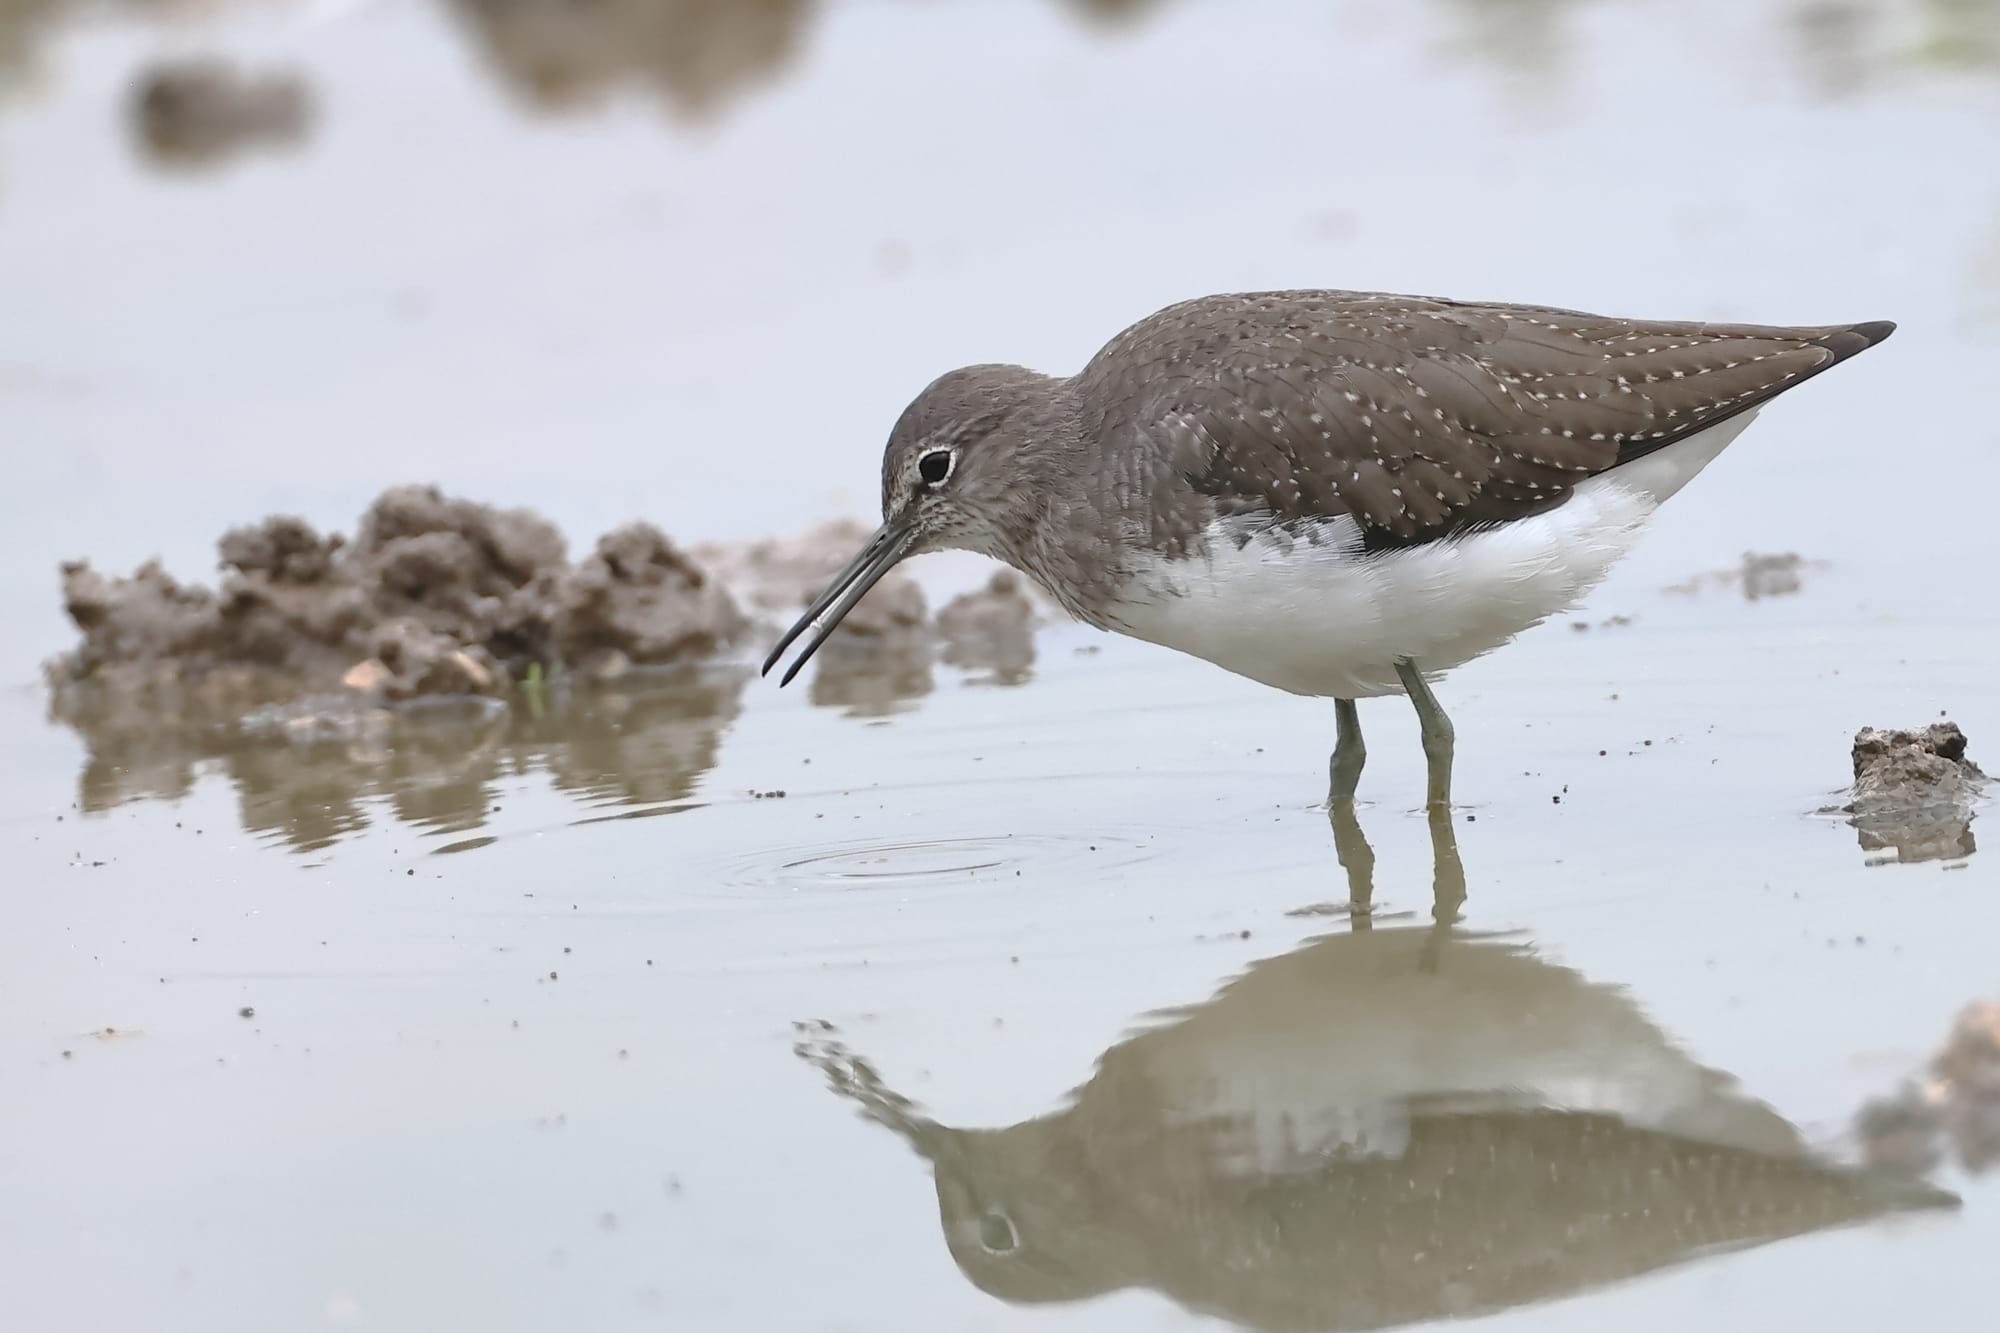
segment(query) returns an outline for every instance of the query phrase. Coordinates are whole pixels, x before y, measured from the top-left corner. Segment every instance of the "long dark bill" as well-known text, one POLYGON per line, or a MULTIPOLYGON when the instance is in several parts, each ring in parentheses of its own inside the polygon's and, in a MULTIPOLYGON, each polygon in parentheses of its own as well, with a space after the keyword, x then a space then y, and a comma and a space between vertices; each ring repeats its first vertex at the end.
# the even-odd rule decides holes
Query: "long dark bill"
POLYGON ((811 604, 791 629, 780 639, 763 664, 762 671, 766 676, 794 641, 809 630, 813 632, 800 653, 779 681, 780 687, 789 684, 849 612, 876 583, 907 554, 916 534, 886 522, 872 537, 857 557, 835 577, 824 592, 811 604))

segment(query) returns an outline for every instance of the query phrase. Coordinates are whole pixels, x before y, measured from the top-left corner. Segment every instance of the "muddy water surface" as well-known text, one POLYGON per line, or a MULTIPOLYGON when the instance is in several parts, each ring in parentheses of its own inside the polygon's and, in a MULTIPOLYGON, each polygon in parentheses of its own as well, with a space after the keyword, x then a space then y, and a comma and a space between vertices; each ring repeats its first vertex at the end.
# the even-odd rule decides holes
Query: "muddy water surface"
MULTIPOLYGON (((2000 279, 1999 77, 1980 7, 1157 3, 1107 25, 1077 4, 588 7, 371 5, 213 7, 165 29, 57 4, 0 9, 0 418, 11 481, 0 495, 0 884, 0 1310, 18 1328, 1377 1329, 1479 1313, 1516 1328, 1989 1328, 1998 1193, 1964 1134, 1908 1169, 1860 1121, 1928 1063, 1966 1005, 2000 996, 2000 874, 1980 833, 1898 851, 1814 811, 1840 799, 1856 729, 1956 720, 1990 769, 2000 763, 2000 624, 1984 499, 2000 482, 1988 394, 2000 279), (879 440, 915 387, 960 360, 1073 365, 1129 317, 1196 290, 1315 283, 1451 292, 1703 317, 1901 320, 1895 340, 1769 410, 1583 609, 1452 678, 1464 904, 1440 926, 1414 722, 1396 700, 1363 707, 1371 753, 1358 829, 1330 826, 1321 796, 1331 711, 1078 627, 1046 627, 1025 680, 926 661, 773 689, 736 661, 301 731, 171 714, 52 723, 37 664, 70 645, 54 574, 65 557, 207 577, 217 533, 277 510, 343 528, 387 485, 415 480, 549 515, 573 547, 638 517, 691 544, 781 533, 871 508, 879 440), (236 58, 239 90, 303 89, 277 134, 246 110, 131 100, 163 58, 236 58)), ((920 566, 935 593, 985 577, 976 561, 920 566)))

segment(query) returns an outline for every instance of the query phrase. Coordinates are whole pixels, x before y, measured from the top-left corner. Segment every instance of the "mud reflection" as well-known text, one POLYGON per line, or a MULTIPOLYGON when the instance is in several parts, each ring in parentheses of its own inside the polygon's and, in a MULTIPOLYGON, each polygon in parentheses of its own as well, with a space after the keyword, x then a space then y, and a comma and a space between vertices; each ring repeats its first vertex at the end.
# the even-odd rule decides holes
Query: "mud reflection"
POLYGON ((1443 8, 1449 17, 1451 51, 1464 58, 1482 61, 1507 75, 1514 96, 1525 103, 1545 102, 1557 90, 1572 61, 1575 42, 1572 29, 1579 10, 1584 7, 1579 0, 1445 0, 1443 8))
POLYGON ((741 93, 776 77, 796 56, 819 7, 815 0, 447 0, 448 6, 503 84, 538 110, 564 112, 588 105, 630 86, 658 93, 674 114, 691 119, 707 118, 741 93))
POLYGON ((881 718, 905 711, 934 688, 932 646, 927 636, 915 633, 898 633, 872 637, 850 632, 844 637, 838 634, 821 650, 807 696, 814 705, 842 710, 854 717, 881 718))
POLYGON ((986 675, 976 678, 983 683, 1014 685, 1027 681, 1035 658, 1036 612, 1021 578, 1010 569, 995 573, 984 588, 955 596, 937 615, 937 630, 944 644, 943 657, 946 663, 986 675))
POLYGON ((208 168, 258 149, 293 149, 305 142, 314 120, 314 98, 302 77, 291 71, 252 72, 213 57, 162 62, 141 71, 133 84, 128 112, 135 140, 153 164, 174 169, 208 168))
MULTIPOLYGON (((820 0, 437 0, 478 52, 498 83, 535 111, 562 115, 630 89, 655 94, 678 119, 707 121, 757 88, 774 84, 804 53, 818 18, 831 7, 820 0)), ((1982 69, 2000 65, 2000 4, 1993 0, 1788 0, 1766 6, 1774 46, 1787 54, 1807 95, 1825 98, 1852 96, 1884 73, 1911 67, 1982 69)), ((1450 51, 1506 73, 1518 96, 1544 102, 1558 88, 1577 44, 1574 30, 1581 13, 1600 7, 1577 0, 1435 0, 1450 51)), ((0 0, 0 94, 31 79, 40 49, 61 24, 95 11, 170 21, 253 7, 135 0, 0 0)), ((1060 12, 1107 33, 1134 31, 1174 7, 1168 0, 1049 0, 1060 12)), ((214 145, 223 141, 204 131, 196 140, 214 145)))
MULTIPOLYGON (((503 85, 538 110, 562 114, 629 88, 652 90, 679 118, 709 119, 753 90, 773 83, 801 57, 825 5, 816 0, 444 0, 503 85)), ((1986 69, 2000 63, 2000 0, 1786 0, 1763 7, 1773 46, 1788 56, 1802 90, 1819 99, 1852 96, 1883 76, 1915 66, 1986 69), (1912 25, 1921 33, 1914 44, 1887 36, 1912 25)), ((1580 44, 1577 26, 1584 13, 1604 7, 1588 0, 1434 0, 1449 51, 1503 74, 1514 100, 1547 108, 1559 96, 1580 44)), ((1107 34, 1137 31, 1175 7, 1167 0, 1050 0, 1060 12, 1107 34)), ((1340 39, 1339 26, 1328 29, 1327 41, 1340 39)))
POLYGON ((1919 57, 1940 64, 1965 67, 1989 67, 2000 62, 2000 0, 1916 0, 1923 35, 1915 52, 1919 57))
POLYGON ((237 721, 169 711, 146 720, 132 713, 129 695, 77 699, 65 718, 89 748, 78 782, 78 805, 92 812, 141 798, 177 799, 206 772, 221 771, 237 788, 243 828, 303 851, 324 848, 387 818, 437 833, 470 833, 489 825, 501 781, 544 772, 553 786, 586 804, 656 808, 687 800, 715 760, 751 675, 746 667, 713 666, 631 674, 617 681, 535 689, 513 707, 488 700, 448 699, 397 707, 367 706, 350 698, 294 701, 251 712, 237 721))
POLYGON ((1810 95, 1822 100, 1835 101, 1857 96, 1870 81, 1873 45, 1878 38, 1881 15, 1870 6, 1850 0, 1798 0, 1789 15, 1790 46, 1800 72, 1802 84, 1810 95))
POLYGON ((1149 17, 1166 6, 1169 0, 1061 0, 1063 7, 1081 19, 1107 27, 1111 27, 1149 17))
MULTIPOLYGON (((1171 1013, 1103 1053, 1091 1078, 1057 1111, 1000 1129, 958 1128, 934 1121, 824 1024, 802 1025, 796 1049, 843 1098, 906 1141, 933 1169, 945 1243, 966 1278, 1010 1304, 1073 1302, 1127 1288, 1151 1288, 1191 1311, 1262 1329, 1375 1329, 1543 1303, 1706 1255, 1956 1201, 1901 1166, 1848 1167, 1812 1150, 1796 1128, 1725 1075, 1686 1054, 1621 990, 1540 958, 1525 944, 1452 926, 1462 887, 1454 867, 1440 866, 1433 925, 1382 927, 1358 910, 1351 929, 1255 964, 1208 1000, 1171 1013)), ((1373 898, 1357 826, 1335 822, 1357 907, 1373 898)))
POLYGON ((38 45, 43 31, 65 7, 64 0, 0 0, 0 98, 4 98, 16 87, 29 81, 35 72, 38 45))

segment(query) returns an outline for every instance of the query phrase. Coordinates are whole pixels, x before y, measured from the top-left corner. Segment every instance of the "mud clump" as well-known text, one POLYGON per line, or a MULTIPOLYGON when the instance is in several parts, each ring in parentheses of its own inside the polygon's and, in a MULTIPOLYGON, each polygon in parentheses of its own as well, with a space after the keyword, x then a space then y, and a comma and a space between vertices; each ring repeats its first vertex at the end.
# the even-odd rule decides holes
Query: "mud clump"
POLYGON ((1957 725, 1946 720, 1916 731, 1865 727, 1857 733, 1852 744, 1853 787, 1849 801, 1837 809, 1849 816, 1864 850, 1893 850, 1900 861, 1911 862, 1967 856, 1976 849, 1970 829, 1974 806, 1988 778, 1967 756, 1967 739, 1957 725))
MULTIPOLYGON (((96 735, 233 721, 278 704, 292 710, 291 729, 340 728, 353 705, 393 704, 433 696, 514 697, 518 681, 609 681, 643 668, 674 668, 739 657, 776 639, 865 544, 870 533, 856 522, 832 522, 794 537, 683 550, 650 524, 633 523, 603 536, 589 555, 572 565, 561 533, 541 516, 446 495, 431 485, 386 490, 363 514, 351 539, 285 515, 228 531, 219 542, 215 587, 180 583, 155 561, 120 579, 80 561, 62 565, 62 598, 82 642, 45 666, 55 719, 89 724, 96 735)), ((900 569, 880 580, 834 631, 814 661, 812 702, 868 714, 890 713, 931 690, 934 656, 1002 684, 1024 680, 1034 659, 1038 608, 1011 570, 953 602, 934 623, 922 587, 900 569)))
POLYGON ((247 574, 260 574, 278 583, 301 585, 320 583, 332 573, 342 540, 337 536, 323 540, 310 526, 297 519, 279 517, 254 527, 235 529, 225 534, 218 545, 221 566, 247 574))
POLYGON ((1871 1161, 1925 1172, 1951 1155, 1965 1171, 1980 1175, 2000 1163, 2000 1001, 1988 1001, 1968 1006, 1958 1017, 1946 1041, 1924 1070, 1891 1095, 1866 1105, 1857 1119, 1857 1133, 1871 1161))
POLYGON ((405 486, 386 491, 363 517, 353 549, 353 574, 367 591, 370 607, 381 620, 405 617, 458 644, 483 646, 512 673, 521 674, 535 662, 554 664, 552 623, 558 586, 568 567, 563 537, 549 522, 524 510, 501 510, 471 501, 443 496, 435 487, 405 486))
POLYGON ((943 643, 943 659, 948 665, 991 672, 993 681, 1012 682, 1024 678, 1035 659, 1035 607, 1023 590, 1021 578, 1010 570, 1000 570, 984 588, 955 597, 937 615, 937 631, 943 643))
POLYGON ((478 645, 467 647, 407 616, 386 622, 375 631, 372 656, 343 674, 342 685, 365 692, 378 692, 389 701, 402 701, 428 695, 492 696, 501 692, 508 678, 486 649, 478 645))
POLYGON ((720 652, 749 626, 732 597, 650 525, 636 522, 603 537, 592 555, 560 582, 551 626, 557 658, 602 678, 618 676, 635 664, 649 665, 708 657, 720 652))
POLYGON ((237 706, 339 689, 395 701, 430 695, 503 695, 536 668, 606 677, 640 666, 676 666, 712 657, 736 641, 747 625, 730 596, 655 529, 639 523, 610 534, 581 566, 569 565, 561 533, 539 516, 444 496, 434 487, 410 486, 385 492, 363 517, 352 543, 287 516, 228 532, 219 543, 220 582, 215 591, 181 584, 152 562, 125 579, 108 578, 81 562, 62 566, 63 602, 83 642, 46 668, 59 718, 78 709, 86 692, 97 716, 112 695, 140 709, 237 706))
POLYGON ((314 120, 314 98, 302 78, 289 72, 251 73, 218 59, 196 58, 159 63, 141 72, 130 93, 129 117, 136 140, 152 161, 174 167, 208 166, 259 148, 292 148, 306 140, 314 120))
POLYGON ((143 565, 127 580, 108 580, 80 561, 61 566, 63 608, 86 637, 85 644, 70 661, 73 674, 82 674, 98 665, 151 658, 178 657, 193 651, 214 635, 217 619, 216 599, 209 590, 184 586, 169 576, 156 561, 143 565))

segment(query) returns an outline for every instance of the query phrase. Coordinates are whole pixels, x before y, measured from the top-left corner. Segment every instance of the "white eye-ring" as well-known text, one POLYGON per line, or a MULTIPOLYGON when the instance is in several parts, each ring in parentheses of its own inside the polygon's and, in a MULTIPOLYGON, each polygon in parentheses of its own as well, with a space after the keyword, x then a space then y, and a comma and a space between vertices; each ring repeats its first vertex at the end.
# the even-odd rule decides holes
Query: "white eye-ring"
POLYGON ((956 450, 938 449, 926 453, 919 458, 917 470, 922 483, 928 487, 935 487, 945 481, 954 469, 957 456, 956 450))

